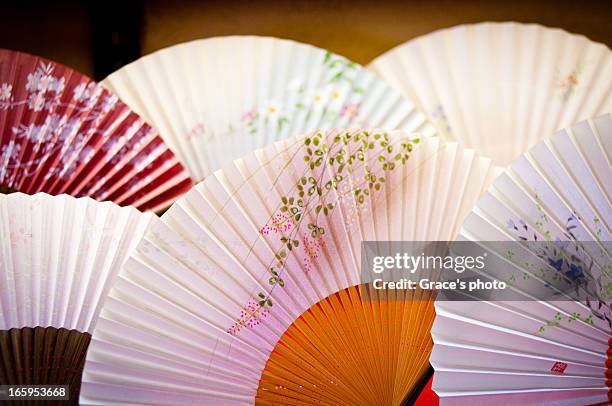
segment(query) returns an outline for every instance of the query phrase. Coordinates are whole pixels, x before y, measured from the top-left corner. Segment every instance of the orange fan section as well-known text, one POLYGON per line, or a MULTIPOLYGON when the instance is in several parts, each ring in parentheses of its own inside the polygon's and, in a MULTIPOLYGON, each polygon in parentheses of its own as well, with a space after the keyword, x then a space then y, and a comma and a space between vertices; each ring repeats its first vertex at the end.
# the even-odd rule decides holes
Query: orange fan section
POLYGON ((432 346, 430 331, 434 316, 433 300, 413 291, 386 291, 382 293, 374 291, 370 297, 363 286, 354 286, 333 294, 310 308, 288 328, 276 345, 267 362, 261 377, 255 403, 262 405, 332 405, 398 405, 416 388, 429 367, 428 361, 432 346))

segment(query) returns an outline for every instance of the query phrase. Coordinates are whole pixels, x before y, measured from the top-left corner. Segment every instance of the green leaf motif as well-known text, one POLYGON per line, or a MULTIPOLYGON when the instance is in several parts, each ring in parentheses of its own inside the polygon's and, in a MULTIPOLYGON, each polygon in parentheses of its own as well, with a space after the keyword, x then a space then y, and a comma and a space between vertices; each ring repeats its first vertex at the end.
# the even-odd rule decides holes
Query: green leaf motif
MULTIPOLYGON (((269 292, 259 292, 256 302, 261 308, 272 307, 272 288, 285 286, 285 281, 282 277, 290 255, 302 263, 301 255, 307 255, 308 262, 316 260, 317 254, 312 253, 320 248, 319 243, 326 233, 325 223, 321 223, 324 218, 330 216, 338 206, 334 200, 338 198, 338 191, 348 187, 357 205, 364 205, 368 197, 381 190, 385 182, 387 172, 393 171, 400 165, 404 165, 418 140, 414 139, 396 144, 392 143, 388 133, 358 131, 354 133, 347 132, 339 133, 326 139, 320 132, 305 138, 301 147, 303 160, 311 171, 301 176, 287 194, 280 196, 278 210, 282 213, 290 213, 295 223, 289 234, 283 234, 278 237, 279 246, 274 254, 275 265, 268 268, 268 278, 269 292), (302 250, 293 249, 299 247, 304 218, 310 219, 305 228, 302 250), (325 140, 331 140, 329 146, 325 140)), ((340 70, 334 74, 335 80, 346 79, 344 73, 355 66, 343 59, 332 60, 332 55, 328 52, 326 59, 330 66, 340 70)))

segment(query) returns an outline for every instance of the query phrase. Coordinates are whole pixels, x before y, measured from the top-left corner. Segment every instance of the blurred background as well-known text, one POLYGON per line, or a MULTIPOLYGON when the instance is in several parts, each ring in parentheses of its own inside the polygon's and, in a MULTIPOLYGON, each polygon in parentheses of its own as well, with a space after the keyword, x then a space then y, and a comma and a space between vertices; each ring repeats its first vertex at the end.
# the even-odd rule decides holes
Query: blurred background
POLYGON ((164 0, 114 0, 85 2, 69 1, 22 1, 0 1, 0 47, 36 54, 65 64, 98 80, 142 55, 182 42, 200 38, 237 34, 249 34, 281 37, 308 43, 336 52, 362 64, 366 64, 380 54, 407 40, 434 30, 459 24, 486 21, 514 21, 538 23, 581 34, 612 47, 612 0, 569 1, 549 0, 532 1, 442 0, 416 1, 354 0, 350 1, 328 0, 241 0, 198 1, 164 0))

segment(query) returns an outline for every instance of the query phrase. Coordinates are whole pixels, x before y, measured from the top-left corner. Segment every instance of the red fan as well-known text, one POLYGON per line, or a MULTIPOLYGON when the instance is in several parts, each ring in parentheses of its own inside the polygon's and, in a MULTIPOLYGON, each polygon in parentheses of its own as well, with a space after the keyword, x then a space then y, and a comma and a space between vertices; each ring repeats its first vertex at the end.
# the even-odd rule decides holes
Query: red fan
POLYGON ((89 196, 98 200, 110 200, 121 205, 132 205, 142 210, 154 210, 165 208, 191 187, 192 182, 185 170, 157 133, 113 94, 83 75, 59 64, 27 54, 0 49, 0 188, 32 194, 40 191, 52 194, 68 194, 76 196, 89 196))

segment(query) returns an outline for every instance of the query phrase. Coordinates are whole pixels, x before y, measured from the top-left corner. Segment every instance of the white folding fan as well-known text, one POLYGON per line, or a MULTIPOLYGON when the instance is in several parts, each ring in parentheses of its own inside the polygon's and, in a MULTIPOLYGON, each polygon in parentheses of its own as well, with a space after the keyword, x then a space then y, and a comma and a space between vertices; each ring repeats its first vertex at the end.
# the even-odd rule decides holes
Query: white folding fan
POLYGON ((612 263, 610 259, 612 206, 612 116, 609 114, 575 125, 538 144, 520 158, 495 181, 468 217, 460 232, 460 239, 475 241, 520 241, 530 249, 517 256, 514 248, 503 255, 504 261, 513 265, 512 272, 499 272, 493 267, 486 272, 511 285, 525 300, 513 301, 441 301, 436 303, 436 318, 432 332, 434 345, 431 362, 435 370, 433 387, 441 399, 441 405, 510 404, 582 405, 608 402, 610 370, 609 353, 611 310, 612 263), (551 296, 551 300, 531 294, 537 288, 552 289, 565 284, 570 288, 577 286, 595 286, 589 301, 561 300, 562 296, 551 296), (553 247, 535 258, 533 246, 553 247))
POLYGON ((81 404, 314 404, 347 404, 400 403, 428 369, 433 303, 425 293, 398 292, 394 300, 365 299, 360 280, 360 242, 367 240, 451 240, 464 217, 498 171, 489 161, 453 144, 444 144, 436 137, 420 139, 400 132, 334 130, 290 138, 250 154, 206 179, 181 199, 151 228, 118 277, 95 331, 84 374, 81 404))
POLYGON ((17 191, 30 194, 43 192, 55 195, 64 193, 79 197, 88 196, 100 201, 109 200, 123 206, 132 205, 142 210, 154 210, 166 208, 193 185, 185 170, 157 133, 115 95, 85 76, 57 63, 24 53, 0 49, 0 191, 17 191))
POLYGON ((141 238, 153 215, 142 213, 132 207, 120 207, 110 202, 101 203, 89 198, 76 198, 66 195, 53 196, 41 193, 31 195, 12 193, 0 197, 0 384, 54 384, 70 385, 70 400, 76 404, 87 347, 104 299, 124 260, 141 238))
POLYGON ((364 126, 431 133, 434 128, 427 125, 425 115, 417 111, 412 103, 364 68, 342 57, 312 46, 282 39, 250 36, 231 36, 199 40, 170 47, 146 56, 110 75, 101 83, 117 93, 127 104, 153 124, 190 172, 194 179, 200 180, 222 166, 256 149, 283 138, 316 130, 364 126))
POLYGON ((560 129, 582 120, 612 111, 612 53, 606 46, 589 40, 583 36, 532 24, 506 23, 481 23, 444 29, 409 41, 391 50, 374 60, 368 67, 417 105, 420 110, 426 112, 437 128, 438 134, 493 159, 494 163, 505 166, 541 139, 560 129))

